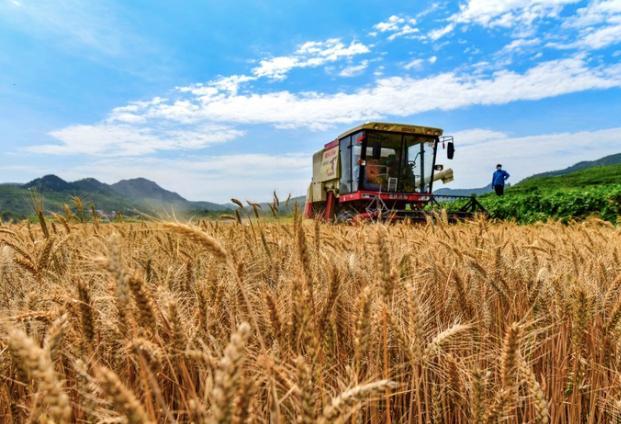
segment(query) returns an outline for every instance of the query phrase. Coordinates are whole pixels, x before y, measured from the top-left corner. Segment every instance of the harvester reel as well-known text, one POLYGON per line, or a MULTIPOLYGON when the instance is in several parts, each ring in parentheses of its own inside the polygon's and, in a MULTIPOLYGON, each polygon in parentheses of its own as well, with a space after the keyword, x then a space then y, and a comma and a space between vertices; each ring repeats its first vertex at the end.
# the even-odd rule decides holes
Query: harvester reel
POLYGON ((378 196, 374 196, 365 209, 366 212, 369 219, 382 220, 385 213, 389 211, 389 209, 384 201, 378 196))

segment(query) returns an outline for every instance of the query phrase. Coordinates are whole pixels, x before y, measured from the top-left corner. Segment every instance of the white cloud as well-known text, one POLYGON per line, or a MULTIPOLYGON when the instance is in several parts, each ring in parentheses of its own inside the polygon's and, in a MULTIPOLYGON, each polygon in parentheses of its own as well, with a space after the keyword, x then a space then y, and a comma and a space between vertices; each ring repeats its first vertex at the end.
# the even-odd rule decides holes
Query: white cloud
MULTIPOLYGON (((456 29, 458 25, 478 25, 488 28, 509 28, 522 37, 505 46, 501 53, 520 50, 540 43, 536 38, 526 39, 525 37, 533 35, 536 22, 545 19, 560 19, 561 12, 569 5, 578 4, 585 0, 469 0, 465 3, 460 5, 460 11, 448 17, 448 23, 444 26, 431 31, 428 35, 431 40, 435 41, 450 33, 456 29), (533 44, 524 44, 528 42, 533 44)), ((557 33, 567 39, 560 41, 550 41, 545 46, 560 49, 600 49, 621 42, 621 0, 589 0, 585 7, 578 8, 575 14, 563 18, 562 23, 557 33), (570 34, 570 30, 575 30, 576 34, 570 34), (576 37, 573 41, 565 37, 576 37)))
POLYGON ((508 137, 506 133, 488 129, 482 129, 477 128, 473 129, 469 129, 456 132, 450 134, 457 140, 460 146, 466 146, 475 145, 483 143, 505 139, 508 137))
POLYGON ((621 42, 621 23, 607 26, 583 34, 583 38, 578 43, 579 46, 586 46, 592 49, 599 49, 621 42))
POLYGON ((260 60, 259 65, 252 70, 252 74, 258 78, 265 77, 277 80, 281 80, 285 78, 288 72, 296 68, 302 68, 317 67, 331 62, 335 62, 341 59, 348 59, 358 55, 365 54, 370 51, 369 47, 358 41, 353 41, 347 46, 340 38, 334 38, 318 42, 307 42, 299 46, 297 50, 291 55, 274 57, 274 58, 260 60))
MULTIPOLYGON (((351 59, 356 56, 365 54, 370 52, 370 47, 358 41, 351 41, 348 45, 338 38, 333 38, 322 41, 311 41, 300 44, 292 54, 258 60, 258 65, 251 70, 251 75, 239 75, 221 76, 205 84, 201 83, 176 88, 179 93, 188 93, 198 96, 205 96, 216 95, 222 92, 235 95, 243 84, 265 78, 276 80, 284 80, 290 71, 297 68, 314 68, 345 59, 351 59)), ((364 61, 356 67, 360 72, 362 63, 369 63, 364 61)), ((182 108, 190 105, 177 105, 182 108)))
POLYGON ((409 35, 418 33, 419 31, 418 29, 406 24, 399 31, 392 34, 388 37, 388 40, 392 41, 396 39, 397 38, 409 35))
POLYGON ((440 2, 432 2, 429 6, 421 11, 421 12, 417 13, 416 18, 419 20, 424 17, 435 12, 436 11, 442 8, 442 7, 446 5, 440 2))
POLYGON ((451 23, 444 27, 440 28, 430 31, 429 36, 429 38, 433 41, 435 41, 443 37, 454 30, 455 28, 455 24, 451 23))
POLYGON ((437 56, 432 56, 430 57, 429 57, 428 61, 431 65, 432 64, 436 63, 437 59, 437 56))
POLYGON ((621 15, 621 0, 591 0, 587 6, 579 9, 574 17, 567 19, 564 23, 564 27, 572 27, 583 28, 612 21, 619 23, 619 15, 621 15))
POLYGON ((422 69, 424 63, 423 59, 417 58, 419 59, 414 59, 404 65, 403 64, 404 69, 409 70, 418 70, 422 69))
POLYGON ((541 41, 537 38, 528 39, 524 38, 519 38, 511 41, 509 44, 505 45, 501 51, 503 53, 508 53, 522 50, 526 48, 535 46, 540 44, 541 41))
POLYGON ((471 74, 447 72, 422 78, 402 77, 379 77, 373 85, 350 92, 335 93, 274 91, 264 93, 238 92, 237 81, 244 81, 240 76, 224 77, 214 83, 178 87, 174 97, 135 102, 114 109, 102 122, 90 125, 72 125, 49 133, 57 142, 30 147, 28 151, 48 154, 116 156, 142 156, 161 151, 194 150, 229 141, 245 134, 235 126, 250 124, 264 124, 280 128, 306 128, 320 130, 351 123, 388 117, 405 117, 432 110, 449 110, 474 105, 498 105, 520 100, 534 100, 588 90, 621 87, 621 64, 590 67, 584 55, 567 59, 543 62, 521 73, 505 70, 492 72, 484 67, 471 74), (233 87, 223 81, 232 81, 233 87))
POLYGON ((243 135, 242 131, 222 126, 207 125, 189 130, 181 129, 155 130, 151 128, 109 123, 103 123, 92 125, 75 125, 51 132, 50 136, 56 139, 59 143, 33 146, 27 150, 36 153, 73 155, 124 156, 138 156, 165 150, 191 150, 204 148, 214 144, 226 142, 243 135))
POLYGON ((374 36, 378 33, 389 33, 388 40, 392 41, 400 37, 409 36, 418 33, 419 29, 415 27, 417 22, 415 18, 392 15, 387 20, 374 25, 375 31, 370 34, 374 36))
POLYGON ((266 60, 261 60, 259 66, 253 69, 254 74, 259 77, 268 77, 274 79, 284 79, 287 73, 294 68, 300 67, 300 62, 298 58, 289 56, 282 56, 266 60))
POLYGON ((441 154, 437 160, 455 169, 455 181, 450 185, 456 187, 479 187, 489 184, 496 164, 500 162, 511 175, 510 182, 514 183, 533 174, 563 168, 584 160, 593 160, 608 155, 618 153, 621 147, 621 127, 599 130, 545 134, 521 137, 513 137, 501 132, 482 129, 472 129, 458 132, 454 134, 457 149, 454 161, 448 161, 441 154))
POLYGON ((147 121, 146 120, 146 116, 139 114, 144 110, 152 106, 159 105, 167 100, 160 97, 155 97, 148 101, 134 101, 125 106, 117 107, 112 110, 109 116, 109 121, 130 124, 135 124, 147 121))
POLYGON ((538 20, 546 18, 557 18, 566 5, 578 3, 583 0, 469 0, 464 4, 460 4, 460 10, 449 18, 449 24, 430 32, 429 36, 432 40, 436 40, 453 31, 458 24, 476 24, 488 28, 498 27, 511 28, 517 28, 522 32, 526 31, 538 20))
POLYGON ((465 4, 460 7, 460 12, 452 17, 452 21, 459 23, 475 23, 485 27, 492 27, 496 26, 505 27, 511 27, 517 24, 528 25, 532 24, 535 20, 550 17, 557 17, 566 5, 573 4, 580 2, 582 0, 470 0, 465 4))
MULTIPOLYGON (((385 21, 377 23, 374 27, 377 31, 382 32, 398 32, 401 26, 406 23, 406 18, 401 17, 396 15, 392 15, 385 21)), ((412 24, 416 24, 416 20, 412 18, 412 24)))
POLYGON ((503 104, 519 100, 534 100, 587 90, 612 88, 621 86, 621 65, 590 67, 585 58, 579 56, 573 58, 543 62, 521 73, 503 70, 488 74, 482 72, 472 75, 449 72, 433 75, 423 78, 395 77, 378 79, 373 86, 363 88, 353 92, 322 93, 318 92, 294 93, 287 91, 278 91, 263 93, 234 94, 221 92, 196 96, 145 107, 140 113, 151 118, 176 122, 217 122, 227 124, 270 124, 280 127, 304 127, 323 129, 331 126, 390 116, 407 116, 431 110, 449 110, 472 105, 484 105, 503 104))
POLYGON ((547 42, 546 47, 562 50, 572 50, 576 49, 589 50, 594 50, 604 48, 621 42, 621 25, 616 25, 604 26, 598 29, 586 29, 580 34, 574 42, 547 42))
POLYGON ((572 30, 577 30, 577 35, 575 41, 571 42, 549 42, 547 46, 560 49, 573 49, 577 48, 591 50, 604 48, 621 42, 621 0, 592 0, 587 6, 579 9, 575 15, 565 20, 562 27, 565 31, 572 30))
POLYGON ((366 70, 369 64, 369 60, 365 60, 360 63, 356 65, 351 65, 342 69, 339 73, 339 76, 346 77, 351 77, 359 75, 366 70))
POLYGON ((241 85, 247 82, 253 81, 258 78, 246 75, 230 75, 232 76, 221 77, 211 81, 210 86, 212 88, 207 88, 207 95, 210 89, 222 90, 227 91, 231 93, 236 93, 241 85))

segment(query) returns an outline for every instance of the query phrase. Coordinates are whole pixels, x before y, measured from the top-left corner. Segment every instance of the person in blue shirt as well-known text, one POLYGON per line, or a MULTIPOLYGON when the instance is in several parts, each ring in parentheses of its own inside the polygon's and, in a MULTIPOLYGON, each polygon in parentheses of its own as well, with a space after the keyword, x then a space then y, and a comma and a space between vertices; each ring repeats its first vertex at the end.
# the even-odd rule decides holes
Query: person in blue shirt
POLYGON ((493 174, 492 181, 492 187, 494 188, 495 192, 498 196, 502 196, 504 193, 504 189, 505 181, 510 177, 509 173, 503 170, 501 164, 496 165, 496 170, 493 174))

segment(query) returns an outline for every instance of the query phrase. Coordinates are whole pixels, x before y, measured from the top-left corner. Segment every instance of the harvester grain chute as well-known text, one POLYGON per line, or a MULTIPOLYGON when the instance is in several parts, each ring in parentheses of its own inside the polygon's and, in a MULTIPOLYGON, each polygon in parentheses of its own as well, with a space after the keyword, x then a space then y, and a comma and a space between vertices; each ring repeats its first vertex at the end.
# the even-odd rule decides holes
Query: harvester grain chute
POLYGON ((443 136, 443 129, 412 125, 370 122, 348 130, 313 155, 313 177, 307 193, 305 216, 311 218, 345 222, 352 221, 409 219, 413 221, 425 221, 433 209, 444 202, 457 200, 462 202, 461 208, 450 213, 448 219, 453 220, 469 218, 478 212, 485 214, 485 210, 475 197, 434 195, 432 191, 434 181, 449 182, 453 180, 453 170, 435 162, 440 148, 446 150, 447 158, 452 159, 455 151, 453 137, 443 136))

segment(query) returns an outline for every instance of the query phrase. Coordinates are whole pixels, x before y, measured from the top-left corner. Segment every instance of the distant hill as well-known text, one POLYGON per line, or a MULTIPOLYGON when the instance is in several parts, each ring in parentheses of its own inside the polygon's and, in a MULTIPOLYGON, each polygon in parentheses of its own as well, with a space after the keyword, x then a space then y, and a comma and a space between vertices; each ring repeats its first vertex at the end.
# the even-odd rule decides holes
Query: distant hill
POLYGON ((35 179, 23 185, 23 188, 28 189, 35 189, 42 192, 48 191, 49 192, 66 192, 71 190, 73 186, 69 183, 60 178, 55 175, 47 175, 43 177, 35 179))
POLYGON ((45 210, 62 211, 64 204, 72 204, 72 196, 80 197, 85 205, 94 204, 96 209, 106 214, 121 212, 126 215, 141 213, 156 214, 162 213, 189 214, 203 214, 209 212, 217 212, 229 210, 230 206, 207 202, 197 202, 189 201, 178 194, 164 189, 154 182, 143 178, 123 180, 111 185, 99 181, 93 178, 88 178, 72 182, 68 182, 55 175, 47 175, 24 184, 0 184, 0 213, 3 218, 22 218, 32 214, 32 193, 36 192, 43 197, 45 210))
POLYGON ((524 180, 525 181, 531 178, 559 176, 570 174, 581 170, 593 167, 599 166, 603 166, 621 164, 621 153, 610 155, 599 159, 591 161, 582 161, 564 169, 546 172, 534 175, 524 180))
POLYGON ((507 193, 522 193, 536 191, 547 191, 561 189, 573 189, 586 188, 596 186, 602 186, 621 185, 621 163, 618 164, 584 167, 569 173, 558 174, 548 173, 536 175, 523 180, 511 188, 507 193))
POLYGON ((122 180, 109 186, 114 191, 128 198, 136 198, 148 200, 161 203, 179 203, 188 202, 183 197, 176 193, 164 189, 154 182, 144 178, 134 178, 136 179, 122 180))

